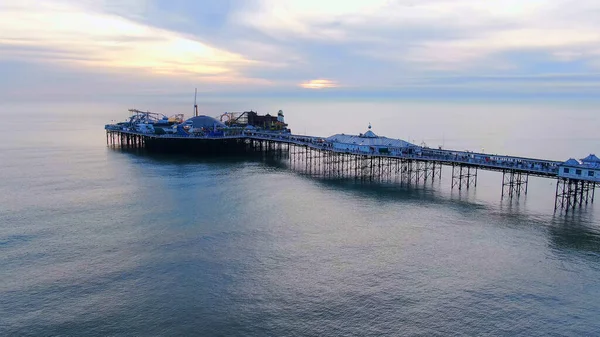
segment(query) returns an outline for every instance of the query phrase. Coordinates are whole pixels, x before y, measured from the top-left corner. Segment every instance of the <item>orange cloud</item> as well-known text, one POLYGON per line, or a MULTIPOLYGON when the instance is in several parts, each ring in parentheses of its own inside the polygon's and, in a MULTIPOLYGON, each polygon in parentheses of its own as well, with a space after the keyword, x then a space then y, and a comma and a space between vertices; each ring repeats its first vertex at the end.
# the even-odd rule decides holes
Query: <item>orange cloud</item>
POLYGON ((314 79, 316 80, 312 80, 300 84, 301 87, 309 89, 314 89, 333 88, 338 87, 338 86, 337 82, 325 79, 314 79))

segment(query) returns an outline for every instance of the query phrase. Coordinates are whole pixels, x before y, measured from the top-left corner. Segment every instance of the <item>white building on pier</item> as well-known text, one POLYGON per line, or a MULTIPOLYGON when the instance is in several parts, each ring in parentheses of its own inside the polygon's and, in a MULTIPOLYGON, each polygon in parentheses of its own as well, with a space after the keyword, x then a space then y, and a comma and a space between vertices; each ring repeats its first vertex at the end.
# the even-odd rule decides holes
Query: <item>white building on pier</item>
POLYGON ((579 180, 583 180, 595 182, 600 182, 600 158, 593 154, 591 154, 585 158, 578 160, 572 158, 558 166, 559 168, 558 176, 562 178, 566 178, 579 180))
POLYGON ((389 138, 376 135, 371 129, 371 125, 368 126, 369 130, 363 134, 355 135, 337 134, 329 137, 325 140, 332 145, 333 149, 340 151, 344 151, 354 153, 379 154, 387 154, 398 155, 402 153, 407 154, 412 154, 421 148, 402 140, 389 138))

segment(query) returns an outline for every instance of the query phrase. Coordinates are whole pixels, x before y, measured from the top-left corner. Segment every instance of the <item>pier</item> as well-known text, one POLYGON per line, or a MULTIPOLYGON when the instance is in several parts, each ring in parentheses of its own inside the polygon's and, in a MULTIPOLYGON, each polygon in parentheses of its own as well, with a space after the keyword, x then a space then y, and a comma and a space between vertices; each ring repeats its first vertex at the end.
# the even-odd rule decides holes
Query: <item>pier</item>
MULTIPOLYGON (((502 173, 501 198, 514 199, 527 194, 530 176, 557 180, 554 209, 568 212, 594 202, 595 190, 600 183, 600 159, 592 155, 580 160, 570 159, 565 162, 467 151, 458 151, 414 145, 401 140, 378 136, 369 129, 365 134, 353 135, 339 134, 328 137, 297 135, 284 128, 266 129, 253 127, 226 126, 206 116, 195 116, 189 120, 203 118, 204 125, 193 133, 192 123, 179 121, 169 124, 170 131, 156 131, 156 126, 149 129, 148 125, 159 125, 150 119, 148 114, 133 110, 137 117, 137 122, 132 118, 130 123, 110 124, 105 126, 107 145, 132 148, 143 148, 153 152, 187 153, 203 155, 227 155, 262 152, 281 155, 285 153, 291 168, 311 176, 341 179, 351 179, 370 182, 413 184, 432 182, 442 179, 442 167, 452 167, 451 188, 460 190, 476 188, 478 171, 484 170, 502 173)), ((281 125, 287 126, 283 121, 283 115, 280 110, 279 120, 281 125)))

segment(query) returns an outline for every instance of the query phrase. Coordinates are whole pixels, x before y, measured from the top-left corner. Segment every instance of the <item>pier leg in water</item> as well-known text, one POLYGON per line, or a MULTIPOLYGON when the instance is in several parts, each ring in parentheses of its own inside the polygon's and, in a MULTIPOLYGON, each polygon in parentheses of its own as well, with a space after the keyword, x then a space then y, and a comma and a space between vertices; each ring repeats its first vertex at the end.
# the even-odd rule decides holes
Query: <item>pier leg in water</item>
MULTIPOLYGON (((452 165, 452 187, 453 189, 456 185, 461 191, 464 184, 468 190, 471 186, 476 187, 477 183, 477 168, 475 167, 467 166, 460 164, 458 165, 452 165)), ((440 174, 441 177, 441 171, 440 174)))
POLYGON ((502 195, 502 199, 506 196, 510 199, 516 198, 520 197, 521 193, 527 194, 528 188, 528 174, 523 175, 523 173, 512 170, 508 171, 504 170, 503 172, 502 195))

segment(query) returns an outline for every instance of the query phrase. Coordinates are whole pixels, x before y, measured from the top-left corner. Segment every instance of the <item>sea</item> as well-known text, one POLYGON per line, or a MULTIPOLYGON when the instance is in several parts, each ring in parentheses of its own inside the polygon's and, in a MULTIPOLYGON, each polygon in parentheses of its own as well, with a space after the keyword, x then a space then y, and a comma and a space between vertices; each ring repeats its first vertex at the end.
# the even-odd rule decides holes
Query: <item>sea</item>
MULTIPOLYGON (((554 210, 555 180, 531 177, 527 194, 512 200, 502 197, 502 173, 480 171, 476 188, 451 189, 451 171, 443 170, 441 180, 415 186, 317 178, 289 168, 282 160, 254 157, 197 157, 126 150, 107 146, 104 124, 128 118, 128 107, 189 116, 193 110, 188 101, 140 103, 133 104, 68 102, 0 104, 1 131, 0 138, 0 336, 598 336, 600 331, 600 200, 567 213, 554 210)), ((366 132, 369 122, 376 134, 434 147, 563 160, 600 153, 598 103, 378 101, 288 101, 282 100, 201 102, 200 111, 213 117, 227 111, 250 110, 275 113, 281 108, 294 133, 323 136, 366 132)))

